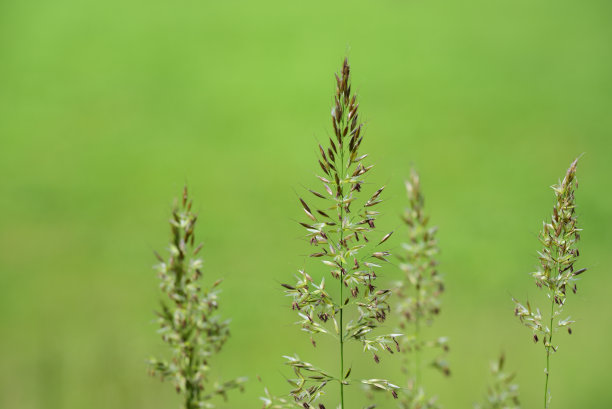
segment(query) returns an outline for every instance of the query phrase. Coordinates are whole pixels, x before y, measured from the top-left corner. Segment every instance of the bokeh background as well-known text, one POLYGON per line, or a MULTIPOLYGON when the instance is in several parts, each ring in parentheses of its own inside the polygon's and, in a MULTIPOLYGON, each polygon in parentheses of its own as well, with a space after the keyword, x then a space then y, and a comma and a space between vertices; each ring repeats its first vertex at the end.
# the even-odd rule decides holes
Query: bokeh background
MULTIPOLYGON (((450 336, 452 377, 446 380, 432 372, 424 374, 427 386, 448 409, 469 408, 484 395, 489 361, 505 350, 509 370, 516 371, 524 408, 542 407, 544 352, 513 316, 511 297, 542 299, 529 274, 537 266, 538 231, 555 201, 550 186, 560 178, 573 158, 584 152, 579 168, 578 213, 584 231, 579 265, 589 267, 577 295, 569 298, 566 310, 578 320, 572 336, 558 336, 561 347, 551 364, 554 408, 609 408, 612 328, 610 235, 612 98, 612 3, 606 0, 481 0, 281 1, 133 0, 81 1, 0 1, 0 407, 21 409, 176 408, 181 404, 172 387, 147 376, 146 358, 165 352, 152 319, 159 295, 152 251, 166 249, 170 204, 187 182, 200 213, 199 237, 205 241, 206 281, 223 277, 222 314, 232 318, 233 337, 214 363, 220 377, 247 376, 251 379, 244 394, 235 393, 221 408, 259 408, 262 391, 258 373, 275 394, 287 394, 282 354, 296 353, 333 369, 335 348, 312 350, 308 337, 291 323, 296 319, 279 285, 305 264, 309 248, 296 221, 303 215, 297 197, 305 186, 315 186, 316 144, 330 133, 329 113, 334 85, 333 74, 348 54, 368 131, 364 149, 376 165, 371 181, 388 186, 380 229, 398 229, 390 245, 396 248, 403 234, 398 217, 405 203, 402 182, 413 165, 421 172, 428 210, 439 229, 441 268, 448 284, 442 314, 430 333, 450 336)), ((375 369, 369 357, 349 359, 362 373, 381 374, 402 383, 396 362, 387 358, 375 369)), ((358 388, 352 388, 349 408, 365 404, 358 388)), ((392 400, 383 398, 380 408, 394 408, 392 400)), ((389 267, 384 274, 389 281, 398 273, 389 267)))

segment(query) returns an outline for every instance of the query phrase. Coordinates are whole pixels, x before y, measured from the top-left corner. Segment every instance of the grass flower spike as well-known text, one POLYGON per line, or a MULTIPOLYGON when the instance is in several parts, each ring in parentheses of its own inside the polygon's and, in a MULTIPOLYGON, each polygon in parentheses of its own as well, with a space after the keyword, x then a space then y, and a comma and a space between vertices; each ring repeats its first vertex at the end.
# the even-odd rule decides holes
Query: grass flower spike
POLYGON ((436 238, 437 227, 429 227, 429 218, 424 211, 424 198, 421 192, 419 174, 412 169, 410 178, 405 184, 409 204, 404 213, 403 220, 408 228, 408 241, 402 245, 403 253, 398 256, 403 274, 403 279, 396 284, 397 300, 401 331, 408 331, 401 344, 406 357, 404 371, 409 375, 408 392, 401 401, 401 408, 438 408, 435 398, 427 398, 424 391, 421 374, 422 368, 421 355, 424 348, 436 348, 439 352, 429 366, 436 368, 446 375, 450 375, 450 370, 445 358, 448 351, 447 339, 443 336, 433 340, 424 340, 421 331, 424 326, 430 325, 440 311, 440 297, 444 291, 443 277, 438 273, 436 257, 439 251, 436 238))
POLYGON ((167 260, 155 253, 160 262, 157 267, 161 281, 160 287, 166 296, 161 302, 161 308, 157 313, 162 338, 172 349, 171 361, 150 359, 152 373, 173 381, 177 392, 184 395, 184 409, 208 408, 215 407, 210 401, 216 394, 225 398, 228 390, 241 387, 246 379, 240 378, 224 382, 213 382, 209 376, 209 360, 215 353, 219 352, 229 336, 229 322, 221 320, 216 312, 218 308, 217 288, 221 280, 216 281, 209 289, 202 289, 201 283, 203 259, 196 257, 203 245, 194 246, 197 216, 191 210, 192 205, 185 188, 180 206, 175 205, 170 221, 172 237, 169 247, 169 256, 167 260))
MULTIPOLYGON (((363 198, 364 179, 373 166, 364 164, 367 155, 360 152, 364 134, 363 125, 360 121, 357 100, 351 89, 349 64, 345 59, 340 75, 336 75, 336 93, 331 115, 334 136, 325 148, 319 144, 320 189, 309 191, 309 199, 299 199, 307 221, 300 224, 306 229, 306 236, 314 250, 309 256, 318 261, 312 275, 304 270, 299 271, 296 283, 284 285, 287 295, 292 298, 292 306, 299 316, 299 325, 310 334, 315 345, 314 337, 322 334, 336 338, 338 347, 336 368, 319 367, 293 356, 286 357, 295 374, 295 378, 289 381, 293 388, 291 394, 297 407, 308 408, 318 405, 319 409, 327 408, 323 401, 325 387, 332 382, 338 382, 340 391, 336 401, 341 409, 346 409, 344 401, 345 386, 352 384, 351 369, 346 366, 345 344, 352 341, 360 343, 377 363, 382 353, 399 351, 398 334, 380 335, 376 330, 386 319, 390 309, 388 301, 392 291, 376 288, 377 271, 390 254, 381 247, 392 234, 384 234, 375 240, 376 206, 382 202, 381 196, 384 186, 363 198), (315 282, 312 276, 323 277, 315 282)), ((388 391, 396 398, 399 387, 383 379, 364 379, 362 383, 388 391)))
POLYGON ((529 302, 524 305, 515 300, 515 314, 523 324, 533 331, 533 339, 536 343, 541 340, 546 352, 544 407, 548 408, 550 404, 549 383, 551 354, 557 351, 558 346, 553 343, 553 335, 560 329, 565 329, 571 335, 573 322, 570 317, 562 317, 563 312, 568 292, 577 293, 576 281, 579 275, 587 270, 583 268, 577 270, 574 266, 579 254, 577 243, 580 238, 580 230, 577 226, 574 191, 577 186, 576 173, 577 158, 568 169, 564 178, 560 183, 552 187, 556 197, 556 201, 550 222, 543 222, 543 227, 539 237, 544 249, 539 254, 540 268, 533 275, 536 285, 540 288, 544 288, 550 301, 549 311, 545 316, 539 308, 533 308, 529 302))

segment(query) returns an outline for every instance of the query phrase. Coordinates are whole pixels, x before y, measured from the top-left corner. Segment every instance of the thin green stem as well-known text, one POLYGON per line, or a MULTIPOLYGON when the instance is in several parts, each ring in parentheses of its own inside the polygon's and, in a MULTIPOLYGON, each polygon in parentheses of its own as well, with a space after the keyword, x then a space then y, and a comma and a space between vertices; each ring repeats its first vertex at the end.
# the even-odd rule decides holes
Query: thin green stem
POLYGON ((549 408, 548 407, 548 388, 550 372, 550 352, 553 347, 552 343, 553 333, 553 328, 554 306, 555 305, 554 292, 551 296, 551 300, 550 323, 550 335, 547 341, 549 345, 546 348, 547 353, 546 358, 546 369, 545 374, 546 378, 545 383, 544 406, 545 409, 549 408))
MULTIPOLYGON (((545 374, 546 378, 545 383, 544 406, 545 409, 548 409, 549 405, 548 393, 548 388, 550 373, 550 357, 551 349, 554 348, 552 342, 554 330, 553 332, 554 309, 555 307, 555 291, 549 287, 549 296, 551 300, 550 319, 549 330, 550 328, 550 335, 548 341, 548 346, 546 346, 546 369, 545 374)), ((562 269, 558 260, 561 256, 559 246, 555 246, 556 248, 556 255, 555 259, 556 263, 555 271, 558 275, 562 269)))
MULTIPOLYGON (((340 328, 341 333, 340 340, 340 391, 341 409, 344 409, 344 361, 343 357, 344 355, 344 351, 343 344, 344 346, 343 337, 344 337, 343 332, 343 310, 341 306, 340 313, 340 328)), ((341 291, 341 298, 342 296, 342 289, 341 291)))
POLYGON ((185 386, 186 390, 185 397, 185 409, 191 409, 194 405, 194 385, 192 385, 192 373, 193 353, 193 349, 187 346, 186 354, 188 361, 187 369, 186 374, 186 382, 185 386))
POLYGON ((418 391, 418 389, 420 378, 420 371, 421 367, 420 356, 420 348, 421 350, 420 341, 420 302, 420 280, 418 280, 416 288, 416 306, 415 329, 415 391, 418 391))
MULTIPOLYGON (((343 316, 344 301, 343 300, 343 285, 344 281, 343 272, 344 270, 342 260, 340 263, 340 319, 339 317, 340 325, 340 375, 340 409, 344 409, 344 339, 343 316)), ((344 231, 344 207, 341 202, 340 209, 340 237, 339 241, 340 251, 342 251, 344 231)), ((340 168, 344 173, 344 146, 340 146, 340 168)), ((338 186, 338 190, 341 196, 342 201, 344 197, 342 186, 338 186)), ((343 179, 339 179, 341 185, 343 179)))
MULTIPOLYGON (((343 321, 343 304, 342 300, 343 296, 343 288, 342 265, 341 267, 340 293, 340 356, 340 398, 341 404, 340 408, 344 409, 344 344, 343 321)), ((341 242, 342 240, 342 232, 341 234, 341 242)))

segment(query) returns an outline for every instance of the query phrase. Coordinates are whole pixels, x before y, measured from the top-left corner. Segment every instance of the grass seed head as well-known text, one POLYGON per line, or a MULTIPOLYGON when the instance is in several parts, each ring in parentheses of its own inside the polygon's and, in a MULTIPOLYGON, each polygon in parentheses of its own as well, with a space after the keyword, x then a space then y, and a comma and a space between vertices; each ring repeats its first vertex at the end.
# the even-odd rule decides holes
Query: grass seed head
POLYGON ((176 392, 184 396, 184 409, 191 409, 214 406, 210 400, 218 394, 226 398, 227 391, 237 388, 241 390, 246 379, 238 378, 223 382, 210 378, 208 360, 211 356, 220 351, 229 336, 229 323, 220 318, 217 312, 219 307, 216 288, 222 280, 217 280, 208 289, 203 289, 201 283, 203 260, 196 257, 203 245, 194 246, 197 217, 191 210, 192 204, 185 186, 180 204, 175 204, 170 221, 171 235, 169 246, 169 255, 167 259, 155 252, 156 258, 161 262, 157 267, 161 281, 160 286, 165 295, 160 304, 160 310, 157 314, 163 341, 169 345, 172 351, 170 361, 161 359, 150 359, 150 367, 153 375, 159 375, 162 379, 172 379, 176 392))
MULTIPOLYGON (((387 261, 390 252, 380 248, 391 237, 391 233, 377 231, 375 221, 378 213, 372 209, 382 202, 382 187, 369 196, 362 197, 365 174, 373 167, 364 165, 367 155, 359 153, 365 132, 359 116, 359 106, 356 95, 352 92, 349 62, 345 59, 335 81, 336 86, 331 114, 334 137, 329 139, 328 146, 318 145, 318 164, 323 173, 318 177, 323 189, 309 189, 309 203, 300 197, 300 204, 309 220, 299 223, 305 228, 306 239, 316 249, 309 254, 317 265, 312 268, 322 280, 314 280, 304 271, 298 271, 295 284, 283 284, 286 294, 292 298, 292 309, 299 313, 298 325, 313 338, 326 334, 339 340, 341 351, 345 342, 358 342, 379 361, 379 351, 393 352, 396 336, 372 334, 388 317, 390 291, 377 289, 376 270, 381 267, 378 263, 387 261), (345 311, 355 317, 347 323, 343 320, 345 311), (326 289, 333 285, 325 283, 330 279, 336 282, 333 293, 326 289), (380 234, 380 239, 369 241, 367 236, 380 234)), ((330 382, 339 382, 341 390, 340 402, 343 406, 343 387, 350 382, 350 370, 344 379, 344 357, 342 351, 339 357, 341 376, 334 376, 327 370, 319 368, 296 357, 286 357, 295 374, 295 378, 288 381, 293 387, 291 394, 295 403, 307 407, 325 407, 321 401, 325 386, 330 382)), ((395 387, 383 379, 372 384, 395 395, 395 387)))
POLYGON ((424 389, 420 383, 421 361, 421 354, 424 349, 432 349, 436 351, 430 366, 437 369, 446 376, 450 376, 450 368, 445 358, 449 349, 447 339, 443 336, 434 341, 422 339, 421 328, 431 324, 440 311, 440 297, 444 290, 443 276, 438 272, 436 257, 439 251, 436 236, 437 228, 429 226, 429 218, 424 210, 424 197, 421 191, 420 177, 413 168, 405 185, 408 203, 402 218, 407 228, 406 242, 402 244, 403 252, 397 255, 402 276, 395 287, 399 325, 402 330, 408 332, 401 342, 405 358, 403 372, 409 375, 408 385, 412 385, 402 399, 402 407, 409 408, 421 407, 419 402, 427 402, 424 407, 437 408, 438 404, 435 398, 426 401, 424 389))
POLYGON ((569 288, 575 294, 577 290, 576 282, 579 276, 585 272, 586 268, 574 269, 579 256, 577 246, 582 230, 578 228, 576 210, 575 191, 578 186, 576 174, 578 158, 571 163, 562 180, 558 184, 551 186, 555 196, 555 202, 550 220, 544 221, 539 237, 543 248, 538 252, 539 268, 532 275, 538 288, 545 290, 550 301, 550 307, 546 307, 543 311, 551 311, 544 318, 539 308, 532 308, 529 302, 524 305, 515 300, 515 315, 519 318, 520 322, 531 330, 534 343, 538 343, 540 337, 546 353, 545 384, 545 408, 549 408, 550 396, 548 388, 550 361, 551 355, 558 350, 558 346, 553 343, 553 336, 560 328, 565 328, 569 334, 573 334, 570 325, 574 323, 570 318, 559 319, 563 312, 566 302, 569 288))

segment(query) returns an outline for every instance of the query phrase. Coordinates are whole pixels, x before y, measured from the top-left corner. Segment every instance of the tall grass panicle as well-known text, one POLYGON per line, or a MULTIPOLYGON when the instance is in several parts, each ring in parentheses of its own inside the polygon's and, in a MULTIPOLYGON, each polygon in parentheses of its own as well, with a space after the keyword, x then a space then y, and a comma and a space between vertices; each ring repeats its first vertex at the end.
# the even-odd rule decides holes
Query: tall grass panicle
MULTIPOLYGON (((304 361, 296 356, 285 357, 295 373, 295 378, 288 381, 293 387, 291 394, 294 400, 305 409, 317 404, 320 409, 327 407, 321 401, 327 385, 331 382, 339 383, 338 408, 346 409, 344 401, 345 386, 354 383, 345 355, 345 344, 354 341, 362 344, 364 351, 369 351, 377 363, 383 350, 392 353, 399 349, 398 334, 381 335, 375 330, 385 321, 390 310, 388 300, 392 292, 387 289, 377 289, 377 271, 390 254, 379 247, 392 235, 388 233, 376 239, 375 223, 379 212, 375 210, 381 202, 382 187, 364 199, 364 179, 373 166, 363 164, 368 154, 361 154, 360 150, 364 135, 364 129, 359 117, 357 98, 351 91, 349 63, 345 58, 340 74, 336 76, 336 92, 331 115, 334 137, 330 137, 326 148, 319 144, 321 190, 309 190, 310 199, 299 199, 307 220, 301 224, 306 230, 306 236, 314 250, 309 256, 321 262, 312 267, 313 274, 300 270, 293 285, 283 284, 287 295, 293 298, 292 307, 299 316, 298 324, 311 336, 312 344, 317 345, 313 337, 322 334, 329 335, 337 340, 336 368, 323 368, 304 361), (315 282, 311 275, 323 277, 315 282)), ((383 379, 365 379, 360 382, 389 392, 396 398, 399 387, 383 379)))
POLYGON ((569 316, 561 318, 565 304, 568 292, 577 293, 577 277, 584 272, 585 268, 575 270, 574 265, 579 255, 577 243, 580 238, 580 230, 577 226, 576 209, 574 192, 577 187, 576 170, 578 159, 572 162, 563 179, 559 184, 552 186, 556 199, 551 220, 544 223, 539 238, 544 248, 539 252, 540 268, 532 274, 538 287, 546 290, 550 305, 546 308, 547 312, 544 316, 539 308, 534 308, 528 301, 524 306, 515 299, 515 314, 523 324, 533 331, 533 341, 537 343, 541 338, 546 354, 545 383, 544 390, 544 407, 548 408, 550 404, 549 381, 551 371, 550 366, 551 354, 557 351, 558 346, 553 343, 553 335, 560 329, 565 329, 571 335, 573 322, 569 316))
POLYGON ((224 382, 212 381, 209 376, 210 369, 209 360, 215 353, 219 352, 229 336, 229 322, 221 319, 218 314, 217 288, 221 280, 216 281, 208 289, 201 286, 203 260, 196 256, 202 248, 202 244, 195 246, 195 231, 197 216, 191 211, 192 205, 185 186, 181 203, 175 203, 170 222, 172 236, 169 245, 169 257, 165 259, 155 252, 160 264, 156 266, 161 282, 160 286, 165 295, 160 303, 160 309, 157 313, 162 340, 171 347, 172 355, 170 360, 150 359, 151 373, 160 376, 162 380, 172 379, 177 392, 184 395, 184 409, 209 408, 216 407, 210 401, 216 394, 225 398, 228 390, 241 387, 246 379, 240 378, 224 382))
POLYGON ((426 366, 436 368, 447 376, 451 374, 446 358, 449 349, 446 336, 428 340, 423 337, 422 330, 425 326, 429 326, 440 312, 440 298, 444 290, 443 278, 438 271, 436 257, 439 251, 436 237, 437 227, 429 226, 429 217, 424 211, 424 198, 421 192, 419 174, 413 168, 409 179, 405 183, 408 205, 402 218, 408 229, 408 241, 402 244, 403 252, 397 256, 400 261, 399 267, 403 273, 403 278, 395 286, 397 309, 401 330, 407 333, 402 339, 401 346, 406 358, 403 370, 408 376, 408 393, 404 394, 400 405, 403 409, 422 408, 438 408, 436 398, 427 398, 422 383, 422 356, 425 349, 436 349, 435 358, 426 366))
POLYGON ((518 385, 514 383, 515 374, 504 372, 505 359, 505 355, 501 354, 498 360, 491 362, 490 371, 492 379, 491 383, 487 386, 487 394, 484 403, 474 405, 474 409, 520 409, 520 404, 518 396, 518 385))

